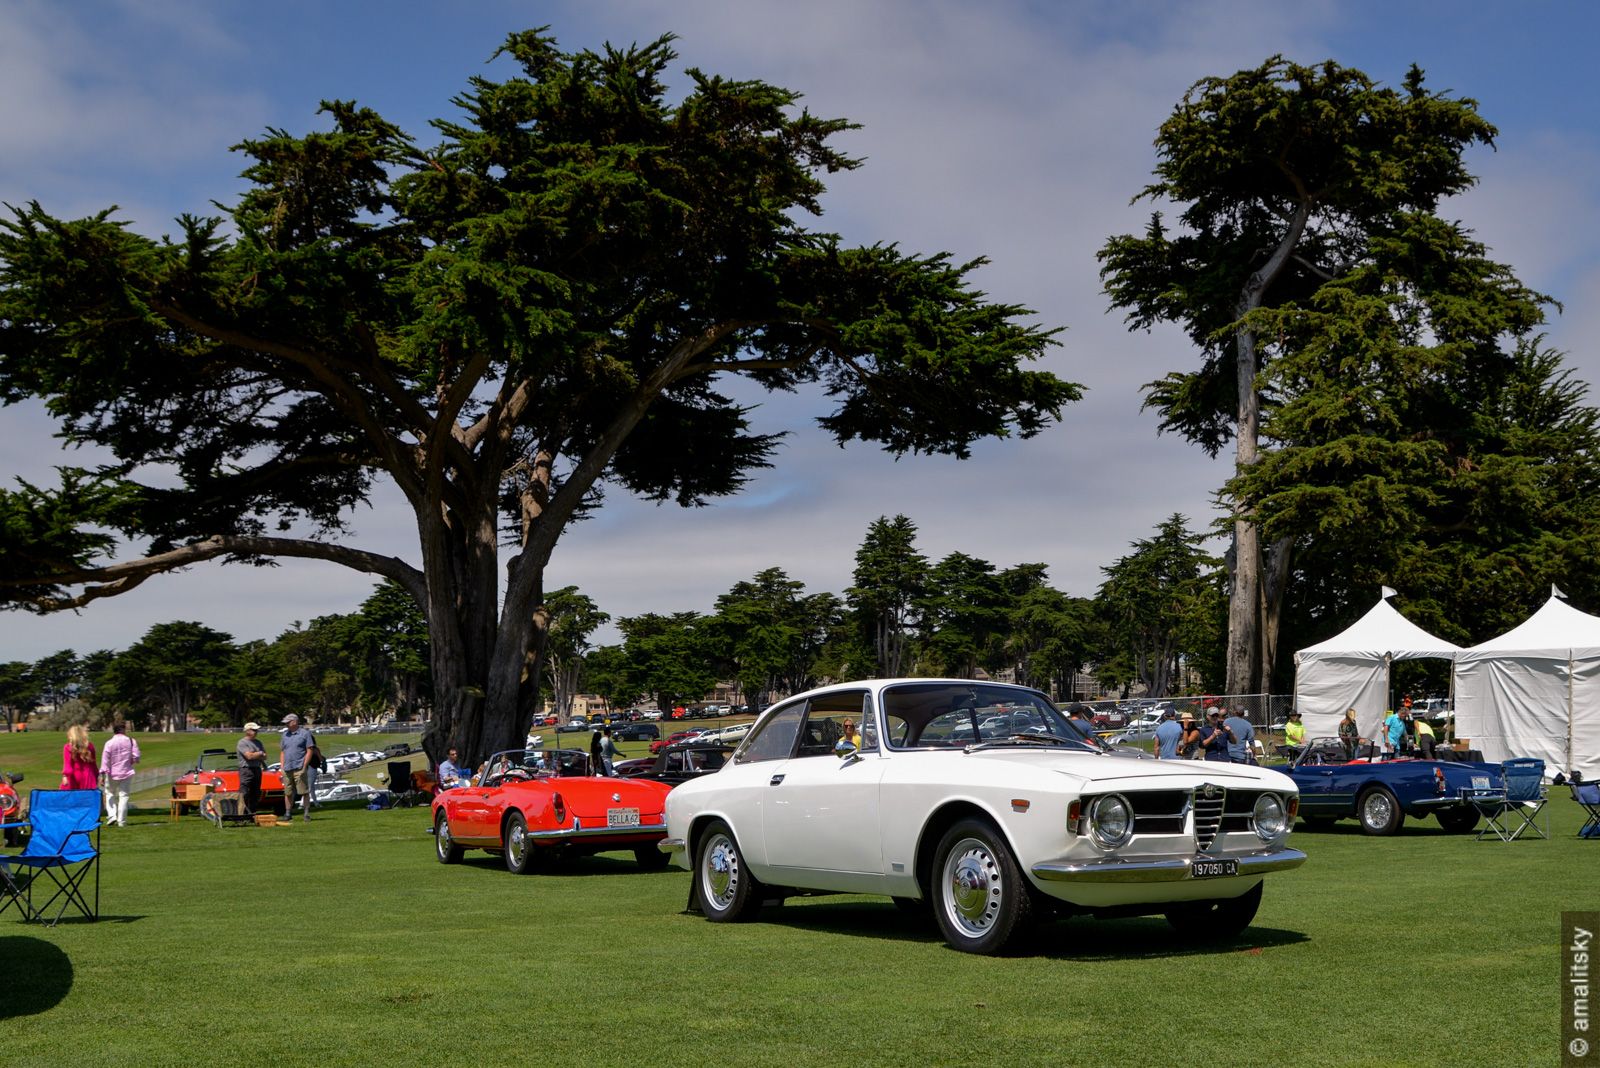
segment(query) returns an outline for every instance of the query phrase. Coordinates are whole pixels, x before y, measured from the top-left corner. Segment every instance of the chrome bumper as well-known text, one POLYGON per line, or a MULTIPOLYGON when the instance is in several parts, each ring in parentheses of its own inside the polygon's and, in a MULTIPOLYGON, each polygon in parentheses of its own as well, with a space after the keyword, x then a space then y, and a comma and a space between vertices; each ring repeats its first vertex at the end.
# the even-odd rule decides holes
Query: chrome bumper
POLYGON ((1192 878, 1192 868, 1195 860, 1232 859, 1238 861, 1238 876, 1251 876, 1298 867, 1308 858, 1302 851, 1286 847, 1213 857, 1201 855, 1175 858, 1141 859, 1109 857, 1082 861, 1047 861, 1034 865, 1030 870, 1039 880, 1099 883, 1128 883, 1173 882, 1192 878))
POLYGON ((667 838, 657 842, 657 848, 664 853, 677 853, 686 850, 686 843, 684 839, 674 838, 667 838))
POLYGON ((600 837, 630 837, 645 834, 665 834, 665 827, 662 823, 629 827, 572 827, 547 830, 527 830, 526 838, 542 841, 600 837))

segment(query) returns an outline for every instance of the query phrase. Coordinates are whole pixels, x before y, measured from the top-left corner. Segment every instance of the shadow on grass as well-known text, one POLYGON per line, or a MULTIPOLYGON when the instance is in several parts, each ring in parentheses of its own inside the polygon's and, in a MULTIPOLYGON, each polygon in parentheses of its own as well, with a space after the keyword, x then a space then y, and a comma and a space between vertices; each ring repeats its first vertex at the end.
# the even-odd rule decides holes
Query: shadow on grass
MULTIPOLYGON (((1014 946, 1013 955, 1087 961, 1171 958, 1259 952, 1264 949, 1306 943, 1310 939, 1301 932, 1253 926, 1236 938, 1212 942, 1187 942, 1177 939, 1164 918, 1158 916, 1108 920, 1079 917, 1068 920, 1045 919, 1014 946)), ((904 942, 938 943, 943 941, 931 912, 920 915, 908 913, 891 904, 871 902, 831 902, 819 899, 796 899, 781 907, 764 906, 756 922, 793 928, 904 942)))
POLYGON ((71 990, 75 972, 68 956, 52 942, 27 936, 0 936, 0 961, 4 961, 4 970, 13 981, 7 983, 5 996, 0 998, 0 1020, 43 1013, 61 1002, 71 990))
MULTIPOLYGON (((631 856, 592 855, 577 857, 553 858, 545 860, 531 871, 528 878, 584 878, 602 876, 657 874, 671 868, 647 870, 641 867, 631 856)), ((459 863, 461 867, 495 872, 509 876, 501 855, 474 851, 466 854, 459 863)))
MULTIPOLYGON (((1332 823, 1309 824, 1303 821, 1296 825, 1294 832, 1296 836, 1329 837, 1349 836, 1360 837, 1385 837, 1366 835, 1357 820, 1352 818, 1332 823)), ((1452 838, 1469 838, 1476 833, 1477 828, 1467 832, 1450 832, 1445 830, 1432 818, 1423 819, 1407 816, 1406 821, 1393 837, 1413 837, 1447 839, 1452 838)))

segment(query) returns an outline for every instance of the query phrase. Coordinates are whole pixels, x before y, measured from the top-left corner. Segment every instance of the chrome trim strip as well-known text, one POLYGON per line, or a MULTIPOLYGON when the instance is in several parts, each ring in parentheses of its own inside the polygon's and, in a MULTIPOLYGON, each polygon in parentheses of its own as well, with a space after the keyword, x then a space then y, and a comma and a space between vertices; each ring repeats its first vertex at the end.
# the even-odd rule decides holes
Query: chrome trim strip
POLYGON ((536 831, 529 829, 526 836, 531 839, 542 840, 600 837, 618 837, 635 836, 646 833, 665 833, 664 824, 643 824, 635 827, 578 827, 536 831))
POLYGON ((1296 849, 1282 847, 1241 854, 1224 854, 1141 860, 1137 859, 1107 858, 1078 861, 1047 861, 1033 865, 1031 871, 1036 878, 1046 881, 1109 883, 1175 882, 1192 879, 1192 866, 1196 860, 1234 859, 1238 861, 1238 876, 1250 876, 1297 867, 1307 860, 1306 854, 1296 849))

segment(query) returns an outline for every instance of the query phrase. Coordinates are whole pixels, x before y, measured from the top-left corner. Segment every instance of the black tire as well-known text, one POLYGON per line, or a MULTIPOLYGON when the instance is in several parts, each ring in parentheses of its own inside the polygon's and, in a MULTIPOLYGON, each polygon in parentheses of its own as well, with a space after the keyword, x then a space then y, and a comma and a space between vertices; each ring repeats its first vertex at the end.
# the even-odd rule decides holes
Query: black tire
POLYGON ((1466 806, 1457 806, 1451 808, 1441 809, 1436 812, 1436 817, 1444 830, 1451 834, 1464 834, 1472 832, 1478 826, 1480 815, 1477 810, 1466 806))
POLYGON ((1392 836, 1399 831, 1404 821, 1404 814, 1394 795, 1386 788, 1374 785, 1362 793, 1357 802, 1357 815, 1363 833, 1372 836, 1392 836))
POLYGON ((450 832, 445 810, 441 808, 435 813, 434 832, 437 860, 443 864, 454 864, 460 861, 464 853, 464 847, 456 844, 450 832))
POLYGON ((721 821, 714 821, 704 831, 697 846, 695 868, 696 890, 703 915, 712 922, 741 922, 750 920, 758 914, 762 903, 762 889, 759 883, 748 871, 731 829, 721 821))
POLYGON ((1004 952, 1032 923, 1034 911, 1030 887, 1002 835, 986 820, 969 819, 958 822, 943 836, 936 852, 932 873, 933 914, 948 945, 960 951, 988 955, 1004 952))
POLYGON ((659 850, 654 842, 649 844, 635 847, 633 851, 637 863, 641 869, 649 871, 658 871, 667 867, 671 859, 670 855, 659 850))
POLYGON ((527 827, 525 819, 519 811, 513 811, 505 821, 502 838, 503 857, 507 870, 513 874, 524 875, 533 871, 537 866, 535 855, 538 849, 527 835, 527 827))
POLYGON ((1178 935, 1190 941, 1221 941, 1236 937, 1252 922, 1259 908, 1264 884, 1259 883, 1240 897, 1205 901, 1187 902, 1175 905, 1166 911, 1166 918, 1178 935))

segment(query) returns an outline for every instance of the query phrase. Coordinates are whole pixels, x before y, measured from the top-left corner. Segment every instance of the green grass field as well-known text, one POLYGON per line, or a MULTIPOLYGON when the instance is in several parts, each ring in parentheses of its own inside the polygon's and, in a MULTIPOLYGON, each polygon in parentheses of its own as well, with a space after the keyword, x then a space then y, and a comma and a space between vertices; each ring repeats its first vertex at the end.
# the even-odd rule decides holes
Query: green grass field
POLYGON ((877 899, 839 896, 797 900, 747 925, 714 925, 683 912, 690 877, 680 870, 641 874, 627 854, 602 855, 553 874, 513 877, 482 852, 453 867, 435 863, 425 810, 338 810, 288 828, 223 828, 147 814, 105 832, 101 923, 65 922, 54 930, 0 916, 0 1062, 8 1066, 245 1064, 364 1065, 386 1062, 501 1064, 944 1064, 1491 1065, 1556 1063, 1559 911, 1594 907, 1600 845, 1575 839, 1579 808, 1555 789, 1554 840, 1505 843, 1442 835, 1429 820, 1391 839, 1366 839, 1350 825, 1293 839, 1312 859, 1300 870, 1271 876, 1258 921, 1239 942, 1212 949, 1178 945, 1161 919, 1077 920, 1042 927, 1021 956, 994 960, 953 953, 926 924, 877 899))

